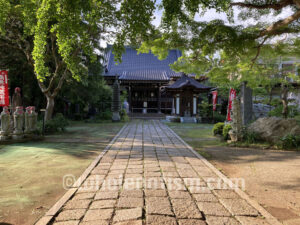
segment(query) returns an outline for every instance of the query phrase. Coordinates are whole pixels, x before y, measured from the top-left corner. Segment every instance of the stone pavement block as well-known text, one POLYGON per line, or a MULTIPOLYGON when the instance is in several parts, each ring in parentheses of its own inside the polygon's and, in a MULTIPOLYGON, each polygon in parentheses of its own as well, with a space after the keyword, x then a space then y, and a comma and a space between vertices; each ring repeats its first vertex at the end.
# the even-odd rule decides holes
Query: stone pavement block
POLYGON ((174 171, 175 172, 163 172, 163 177, 170 177, 179 178, 180 177, 178 173, 174 171))
POLYGON ((185 178, 193 178, 198 177, 197 173, 191 169, 187 170, 185 170, 179 169, 178 172, 180 176, 180 177, 185 178))
POLYGON ((195 194, 211 194, 212 192, 208 187, 198 186, 191 186, 188 188, 190 193, 195 194))
POLYGON ((231 216, 231 215, 228 211, 228 210, 224 208, 224 206, 219 203, 211 202, 197 202, 197 205, 200 211, 202 211, 205 215, 220 216, 231 216))
POLYGON ((204 187, 207 186, 205 182, 200 178, 196 177, 198 178, 183 178, 183 180, 186 186, 190 187, 191 186, 200 186, 204 187))
POLYGON ((191 199, 191 197, 189 193, 190 192, 184 191, 169 191, 169 195, 171 199, 191 199))
POLYGON ((154 177, 161 177, 161 172, 145 172, 144 175, 144 177, 148 178, 149 176, 149 178, 154 177))
MULTIPOLYGON (((205 221, 198 219, 180 219, 179 221, 179 225, 206 225, 205 221)), ((221 225, 220 223, 219 225, 221 225)))
POLYGON ((193 194, 193 197, 197 200, 195 201, 204 202, 218 202, 218 200, 215 195, 211 194, 193 194))
POLYGON ((220 199, 221 202, 233 215, 238 216, 257 216, 259 215, 258 211, 251 206, 243 199, 220 199))
POLYGON ((135 208, 131 209, 127 209, 117 210, 113 219, 114 222, 118 222, 130 220, 137 220, 142 218, 142 208, 135 208))
POLYGON ((116 204, 116 200, 115 199, 113 200, 105 200, 95 201, 91 204, 90 209, 99 209, 110 208, 114 208, 115 204, 116 204))
POLYGON ((74 221, 76 220, 71 220, 73 221, 69 221, 57 222, 53 223, 53 225, 78 225, 79 224, 79 220, 74 221))
POLYGON ((95 198, 94 198, 95 200, 108 199, 117 199, 118 197, 118 191, 98 191, 96 194, 95 198))
POLYGON ((87 211, 83 219, 83 221, 87 221, 102 220, 108 220, 112 217, 113 211, 113 209, 91 209, 87 211))
POLYGON ((154 172, 160 172, 161 168, 160 170, 160 167, 149 167, 144 169, 145 173, 154 172))
POLYGON ((183 218, 192 219, 201 219, 203 218, 202 215, 195 204, 192 200, 182 199, 173 199, 171 200, 174 212, 175 212, 176 218, 178 218, 185 219, 183 218))
POLYGON ((142 174, 143 173, 143 169, 127 169, 126 172, 126 174, 142 174))
POLYGON ((143 207, 144 203, 144 202, 143 198, 126 197, 120 197, 120 198, 117 205, 118 208, 130 208, 143 207))
POLYGON ((237 220, 232 217, 227 217, 207 216, 206 219, 207 224, 210 225, 222 225, 220 224, 229 225, 240 225, 240 224, 237 220))
POLYGON ((86 209, 88 208, 90 203, 91 203, 91 200, 71 200, 69 201, 68 201, 64 207, 66 209, 86 209))
POLYGON ((125 177, 125 181, 130 179, 135 180, 131 178, 141 178, 142 176, 142 174, 132 174, 134 173, 128 174, 126 172, 125 177))
POLYGON ((80 193, 73 195, 75 196, 71 199, 74 200, 80 200, 89 199, 93 199, 95 195, 95 193, 91 192, 89 193, 81 193, 80 195, 80 193))
POLYGON ((98 168, 96 167, 95 169, 91 171, 91 174, 94 175, 104 175, 104 176, 108 174, 109 170, 110 169, 106 169, 98 168))
POLYGON ((83 186, 79 187, 76 193, 78 194, 81 193, 94 193, 100 189, 100 186, 83 186))
POLYGON ((125 169, 120 169, 116 170, 110 170, 109 175, 117 174, 118 175, 123 175, 125 173, 125 169))
POLYGON ((270 224, 264 219, 257 217, 240 216, 237 216, 236 219, 243 225, 272 225, 270 224))
POLYGON ((73 210, 64 210, 58 214, 57 218, 56 216, 56 221, 61 221, 76 220, 80 220, 84 215, 86 211, 85 209, 77 209, 73 210))
POLYGON ((146 218, 146 224, 149 225, 177 225, 176 219, 173 217, 158 215, 148 215, 146 218))
POLYGON ((93 221, 84 221, 79 224, 80 225, 109 225, 109 221, 107 220, 95 220, 93 221))
POLYGON ((167 196, 167 192, 164 190, 157 190, 145 189, 145 196, 148 197, 165 197, 167 196))
POLYGON ((240 199, 241 197, 233 190, 215 190, 213 191, 219 198, 228 199, 240 199))
POLYGON ((143 225, 143 221, 141 220, 131 220, 133 221, 128 221, 122 222, 114 223, 114 225, 143 225))
POLYGON ((139 198, 143 198, 143 191, 141 190, 124 190, 122 191, 120 196, 123 197, 132 197, 139 198))
POLYGON ((146 212, 148 215, 151 214, 169 215, 173 216, 174 215, 171 209, 171 206, 169 201, 168 198, 164 197, 149 197, 147 198, 146 199, 146 212))

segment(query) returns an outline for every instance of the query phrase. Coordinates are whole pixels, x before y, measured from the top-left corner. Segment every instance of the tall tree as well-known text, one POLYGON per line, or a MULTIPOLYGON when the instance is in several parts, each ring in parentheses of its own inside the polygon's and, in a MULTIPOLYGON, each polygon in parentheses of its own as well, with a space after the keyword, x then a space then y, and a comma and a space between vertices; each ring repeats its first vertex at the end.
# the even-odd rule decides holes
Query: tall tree
POLYGON ((193 67, 187 66, 190 70, 195 68, 195 72, 200 73, 196 62, 202 62, 204 57, 212 56, 218 51, 222 50, 229 54, 233 55, 237 52, 246 51, 253 48, 256 49, 256 54, 252 60, 255 61, 260 52, 261 47, 275 37, 285 34, 297 35, 300 31, 300 26, 298 22, 300 15, 300 0, 249 0, 245 1, 227 0, 198 0, 194 1, 186 0, 162 0, 161 7, 163 10, 163 16, 161 24, 158 30, 158 37, 154 37, 151 41, 145 42, 140 50, 144 52, 151 50, 162 58, 167 55, 167 49, 174 48, 182 49, 185 62, 193 67), (220 17, 220 19, 206 22, 202 17, 209 9, 213 9, 219 13, 224 13, 228 16, 220 17), (281 14, 281 19, 276 20, 276 16, 281 14))
POLYGON ((154 8, 154 2, 151 0, 142 1, 132 0, 0 0, 1 13, 0 16, 0 47, 9 49, 12 51, 18 51, 26 56, 27 61, 32 67, 39 86, 47 101, 45 119, 49 120, 52 116, 55 98, 61 89, 66 79, 71 77, 79 82, 83 76, 87 76, 86 56, 95 60, 95 49, 102 50, 99 46, 99 42, 113 40, 115 43, 115 51, 120 60, 124 44, 128 40, 133 40, 145 36, 151 29, 151 20, 154 8))

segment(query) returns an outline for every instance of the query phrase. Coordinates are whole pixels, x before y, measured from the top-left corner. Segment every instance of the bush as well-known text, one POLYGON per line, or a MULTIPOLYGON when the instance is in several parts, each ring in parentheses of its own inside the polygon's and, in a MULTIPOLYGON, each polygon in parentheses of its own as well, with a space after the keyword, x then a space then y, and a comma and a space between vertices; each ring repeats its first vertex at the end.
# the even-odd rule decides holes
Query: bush
POLYGON ((249 144, 252 144, 257 142, 258 140, 259 142, 259 135, 256 133, 252 131, 250 131, 246 129, 244 129, 243 132, 242 137, 243 141, 249 144))
POLYGON ((121 121, 124 122, 128 122, 129 120, 128 114, 127 113, 125 109, 122 109, 120 114, 121 118, 121 121))
POLYGON ((104 111, 97 114, 96 116, 96 120, 111 120, 112 118, 112 114, 111 110, 108 109, 104 111))
POLYGON ((222 134, 224 138, 224 140, 228 140, 229 138, 229 132, 232 128, 233 127, 229 124, 225 125, 223 129, 222 134))
MULTIPOLYGON (((50 120, 45 122, 45 133, 49 134, 50 133, 54 133, 60 131, 65 131, 66 126, 70 125, 69 124, 68 120, 62 115, 64 114, 58 113, 50 120)), ((38 125, 38 129, 39 129, 41 133, 42 129, 42 121, 39 121, 38 125)))
POLYGON ((299 147, 300 147, 300 136, 298 136, 291 134, 287 134, 289 135, 286 135, 280 139, 279 143, 277 143, 277 146, 283 149, 295 149, 299 147))
POLYGON ((226 119, 226 115, 223 115, 218 112, 217 111, 214 115, 214 121, 217 122, 224 122, 226 119))
POLYGON ((216 123, 213 128, 212 131, 213 131, 213 135, 216 135, 214 136, 218 135, 222 135, 223 130, 224 126, 224 123, 222 122, 218 122, 220 123, 216 123))

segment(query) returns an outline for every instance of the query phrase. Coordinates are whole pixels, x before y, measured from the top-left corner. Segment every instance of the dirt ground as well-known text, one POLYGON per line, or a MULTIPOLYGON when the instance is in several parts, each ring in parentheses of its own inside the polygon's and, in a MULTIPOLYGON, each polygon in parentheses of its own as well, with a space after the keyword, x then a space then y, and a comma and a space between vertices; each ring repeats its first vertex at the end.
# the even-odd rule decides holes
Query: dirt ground
POLYGON ((212 125, 194 125, 168 124, 174 131, 178 133, 181 137, 198 151, 227 176, 231 178, 245 178, 246 192, 259 203, 276 218, 286 225, 300 225, 300 152, 263 150, 243 148, 226 147, 224 141, 223 143, 213 137, 211 133, 212 125))
POLYGON ((223 147, 209 147, 203 149, 207 154, 211 155, 210 161, 225 174, 229 177, 234 178, 245 178, 246 190, 249 196, 257 200, 263 207, 284 224, 289 225, 300 225, 300 152, 272 151, 223 147))
POLYGON ((23 225, 31 225, 39 218, 63 195, 65 191, 63 187, 63 176, 67 174, 71 174, 78 178, 85 169, 104 148, 109 141, 113 138, 118 131, 123 125, 122 123, 87 124, 83 123, 72 123, 65 133, 48 136, 44 141, 36 142, 31 142, 0 146, 0 225, 4 224, 23 225))

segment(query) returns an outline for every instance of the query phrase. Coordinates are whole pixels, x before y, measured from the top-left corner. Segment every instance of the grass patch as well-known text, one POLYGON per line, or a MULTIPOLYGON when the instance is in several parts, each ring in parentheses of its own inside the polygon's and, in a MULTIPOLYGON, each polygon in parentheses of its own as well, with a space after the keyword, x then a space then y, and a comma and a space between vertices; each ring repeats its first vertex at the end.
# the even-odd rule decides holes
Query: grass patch
POLYGON ((222 141, 218 138, 214 136, 212 132, 213 124, 195 124, 175 123, 166 123, 169 127, 173 129, 180 137, 190 145, 200 154, 204 157, 210 160, 211 156, 208 151, 204 151, 205 147, 218 146, 223 146, 227 144, 225 141, 222 141))
POLYGON ((106 123, 96 124, 80 122, 72 122, 65 132, 46 136, 44 141, 20 143, 0 146, 0 203, 1 221, 17 225, 33 224, 37 218, 44 214, 47 208, 51 207, 62 195, 65 191, 63 188, 63 176, 67 174, 73 174, 77 179, 100 152, 104 149, 107 144, 117 133, 125 123, 106 123))

